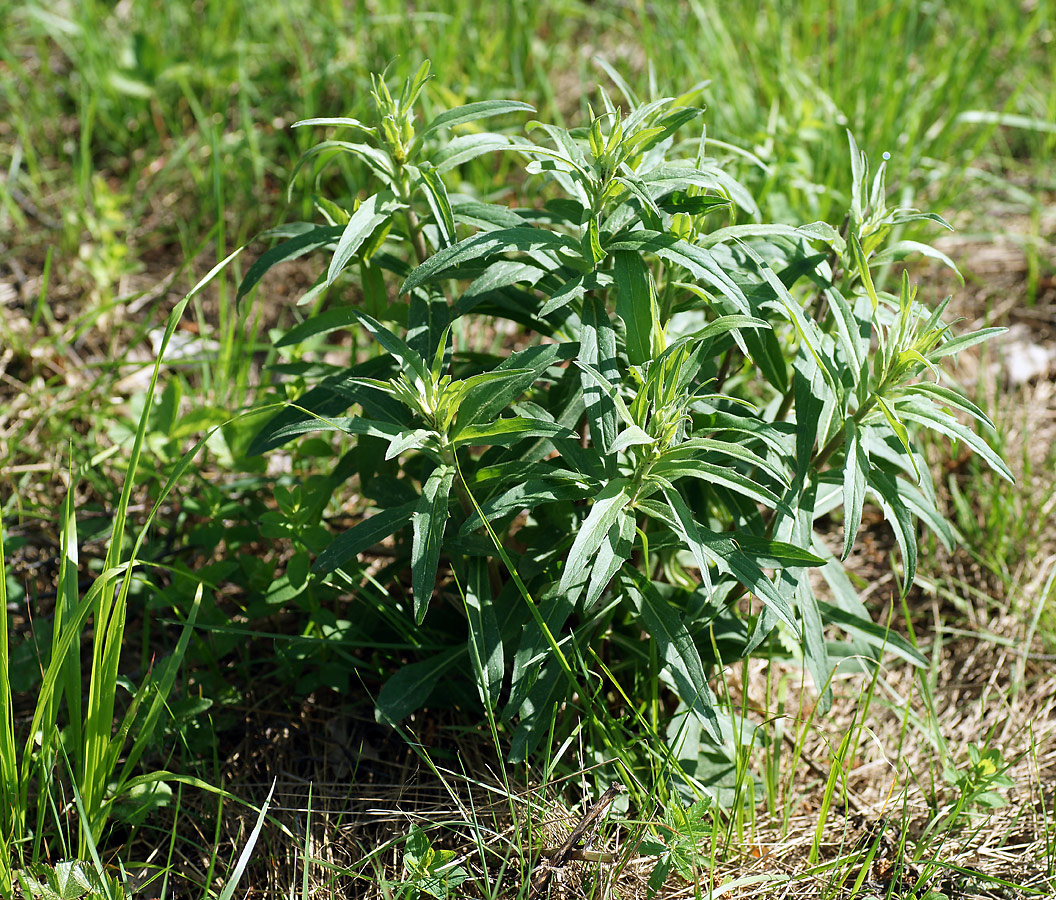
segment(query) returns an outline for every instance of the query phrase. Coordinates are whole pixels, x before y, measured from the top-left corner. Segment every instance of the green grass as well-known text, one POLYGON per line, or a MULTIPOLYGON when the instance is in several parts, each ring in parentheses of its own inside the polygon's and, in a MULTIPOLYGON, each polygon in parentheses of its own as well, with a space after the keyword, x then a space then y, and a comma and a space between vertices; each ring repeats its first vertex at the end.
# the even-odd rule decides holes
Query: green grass
MULTIPOLYGON (((0 634, 0 669, 7 672, 9 648, 50 619, 58 651, 42 648, 42 665, 54 678, 35 687, 31 713, 0 677, 0 776, 7 791, 0 852, 17 866, 101 855, 101 867, 144 862, 142 835, 173 849, 162 867, 162 896, 209 896, 213 872, 234 891, 238 854, 279 827, 222 834, 227 819, 197 800, 188 816, 213 841, 195 838, 191 826, 109 818, 111 782, 174 768, 220 788, 221 746, 241 697, 227 682, 372 693, 403 655, 424 644, 378 589, 365 612, 342 608, 335 592, 314 597, 311 613, 291 623, 267 592, 313 536, 267 522, 274 478, 244 454, 254 424, 232 418, 262 403, 260 364, 275 359, 268 334, 297 320, 298 283, 277 281, 237 306, 233 288, 251 260, 248 252, 190 302, 184 323, 215 344, 167 377, 159 402, 131 398, 121 378, 154 365, 147 333, 164 326, 175 297, 266 226, 313 217, 303 178, 286 201, 287 176, 315 136, 290 124, 300 118, 367 113, 371 73, 387 67, 398 82, 428 56, 437 77, 425 93, 428 110, 499 96, 532 102, 542 120, 581 121, 588 103, 600 109, 597 82, 619 103, 622 88, 592 59, 599 55, 637 95, 672 92, 704 80, 708 136, 742 150, 738 172, 756 195, 765 221, 838 220, 848 203, 845 128, 874 159, 889 151, 889 180, 901 204, 948 208, 1007 189, 1010 172, 1045 186, 1056 145, 1056 52, 1052 3, 972 2, 933 8, 910 2, 733 6, 716 2, 482 4, 448 0, 407 15, 404 3, 119 3, 89 1, 56 6, 24 2, 0 8, 0 398, 0 545, 19 566, 0 586, 2 605, 54 589, 56 600, 34 603, 34 625, 5 616, 0 634), (201 582, 206 585, 200 620, 172 692, 187 709, 213 706, 170 727, 160 704, 150 729, 115 732, 133 694, 118 693, 127 673, 148 669, 154 651, 175 645, 201 582), (339 640, 359 614, 390 623, 391 646, 374 650, 339 640), (25 547, 45 546, 61 567, 35 581, 25 547), (117 577, 133 558, 161 564, 137 581, 117 577), (82 692, 93 698, 81 723, 59 708, 82 692), (197 839, 207 866, 175 865, 197 839), (184 456, 207 430, 218 428, 190 469, 184 456), (82 624, 90 615, 104 641, 81 644, 82 624), (78 551, 78 536, 103 540, 104 552, 78 551), (38 715, 39 745, 26 742, 38 715)), ((998 407, 993 418, 1021 487, 1006 489, 972 463, 949 478, 948 501, 973 565, 952 570, 922 562, 921 584, 965 611, 1013 600, 1026 627, 1052 653, 1056 624, 1044 488, 1056 478, 1056 458, 1035 451, 1046 436, 1010 441, 1019 412, 998 407)), ((820 752, 815 722, 790 714, 796 676, 782 673, 786 702, 750 714, 770 724, 730 777, 729 814, 707 818, 706 869, 755 839, 762 811, 788 834, 806 789, 798 751, 812 752, 838 776, 820 792, 832 805, 880 706, 902 712, 891 754, 920 742, 944 740, 928 708, 944 647, 941 630, 929 647, 937 660, 932 685, 864 700, 842 751, 842 734, 820 752)), ((649 771, 652 782, 634 789, 630 834, 670 847, 668 780, 684 761, 663 751, 661 688, 653 667, 643 678, 607 671, 605 697, 579 697, 583 725, 538 769, 517 774, 520 781, 549 783, 587 767, 583 794, 630 769, 649 771), (582 746, 604 747, 606 759, 580 759, 582 746)), ((530 871, 533 849, 527 822, 547 818, 551 808, 525 812, 509 779, 499 813, 457 808, 459 826, 427 828, 432 845, 456 835, 476 847, 471 882, 483 897, 530 871)), ((404 864, 410 824, 369 848, 356 865, 338 865, 310 848, 308 821, 299 840, 276 838, 320 884, 413 880, 404 864)), ((908 757, 909 781, 933 786, 932 830, 912 854, 928 860, 962 824, 970 795, 942 770, 969 762, 960 744, 929 765, 908 757)), ((500 203, 517 197, 508 168, 474 168, 472 189, 500 203)), ((1037 302, 1049 244, 1039 215, 1023 239, 1032 250, 1027 294, 1037 302)), ((1056 810, 1042 793, 1047 871, 1056 866, 1056 810)), ((833 884, 859 881, 852 855, 815 875, 833 884)), ((334 450, 319 449, 283 482, 309 479, 334 450)), ((1025 654, 1010 696, 1040 679, 1025 654)), ((1043 733, 1027 791, 1045 776, 1043 733)), ((496 743, 499 726, 466 735, 465 743, 496 743)), ((573 661, 584 685, 598 671, 599 660, 573 661)), ((833 815, 815 822, 822 848, 833 815)), ((358 175, 329 173, 324 188, 358 175)), ((143 711, 164 697, 146 692, 143 711)), ((199 790, 174 782, 181 798, 199 790)))

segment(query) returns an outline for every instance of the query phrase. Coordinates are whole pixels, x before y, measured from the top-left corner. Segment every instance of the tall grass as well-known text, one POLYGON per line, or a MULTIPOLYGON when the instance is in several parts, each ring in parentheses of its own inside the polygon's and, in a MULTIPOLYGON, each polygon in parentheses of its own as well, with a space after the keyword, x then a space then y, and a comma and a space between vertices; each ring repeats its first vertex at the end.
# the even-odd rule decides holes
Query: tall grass
POLYGON ((100 574, 82 595, 80 589, 74 477, 62 508, 61 531, 62 552, 51 651, 20 753, 10 685, 6 576, 0 539, 0 602, 4 610, 0 634, 0 797, 0 891, 11 891, 11 860, 40 859, 48 809, 55 809, 64 764, 69 767, 78 813, 77 855, 82 860, 101 839, 116 801, 138 791, 138 801, 149 805, 163 774, 137 775, 137 763, 153 741, 190 638, 203 592, 200 585, 173 653, 152 671, 146 673, 114 728, 130 588, 142 563, 139 553, 151 521, 161 508, 161 502, 204 443, 204 438, 180 462, 129 550, 125 537, 129 511, 164 350, 193 294, 204 288, 230 260, 223 260, 173 309, 152 375, 100 574), (81 646, 91 621, 91 662, 86 671, 82 665, 81 646))

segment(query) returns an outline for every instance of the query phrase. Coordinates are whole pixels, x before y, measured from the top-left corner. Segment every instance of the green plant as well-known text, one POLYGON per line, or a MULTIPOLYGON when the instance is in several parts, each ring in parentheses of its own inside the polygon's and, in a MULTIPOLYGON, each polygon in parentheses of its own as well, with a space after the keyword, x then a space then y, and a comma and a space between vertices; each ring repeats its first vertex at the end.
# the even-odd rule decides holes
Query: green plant
POLYGON ((26 897, 42 900, 80 900, 83 896, 93 900, 97 898, 125 897, 119 884, 109 884, 104 888, 98 875, 79 860, 58 862, 52 866, 37 866, 34 871, 20 870, 14 873, 18 883, 26 897))
POLYGON ((403 877, 400 896, 415 900, 423 893, 440 900, 446 900, 452 890, 468 878, 468 874, 463 867, 453 864, 458 854, 454 851, 433 848, 427 834, 419 827, 413 825, 406 839, 403 856, 403 877))
MULTIPOLYGON (((381 78, 374 80, 375 120, 316 119, 304 124, 349 129, 356 141, 326 141, 306 153, 297 170, 324 154, 356 160, 367 191, 342 205, 315 197, 324 225, 298 222, 269 232, 285 239, 251 266, 238 292, 244 297, 275 264, 317 249, 331 252, 329 268, 304 299, 315 307, 275 344, 288 353, 338 329, 372 337, 374 350, 348 368, 336 366, 260 431, 250 452, 267 452, 311 431, 335 431, 355 437, 359 490, 375 511, 337 536, 315 559, 312 576, 355 587, 365 580, 360 554, 385 540, 396 555, 392 577, 409 573, 410 591, 394 581, 389 604, 418 625, 423 659, 406 664, 376 698, 379 718, 398 721, 426 702, 436 684, 462 685, 466 659, 477 660, 476 694, 512 727, 512 757, 523 758, 547 735, 555 709, 573 701, 605 722, 620 705, 587 662, 593 655, 618 677, 666 686, 686 704, 689 724, 717 748, 733 746, 733 719, 719 710, 707 676, 714 666, 794 638, 827 708, 832 667, 830 626, 847 634, 837 652, 876 658, 883 647, 918 665, 924 660, 908 642, 873 623, 815 524, 843 509, 843 557, 852 547, 867 499, 882 508, 901 548, 903 594, 914 580, 918 518, 947 543, 953 540, 912 432, 924 426, 967 444, 1008 480, 1009 470, 959 414, 990 424, 978 406, 940 383, 939 360, 988 337, 998 328, 955 337, 941 314, 920 302, 905 273, 896 294, 877 289, 872 271, 917 251, 944 258, 923 244, 889 239, 900 225, 940 217, 887 207, 883 164, 870 180, 864 156, 851 139, 851 204, 841 231, 822 221, 799 227, 737 221, 757 209, 750 195, 709 157, 705 137, 679 138, 702 114, 693 93, 617 108, 601 90, 603 110, 581 129, 531 122, 542 143, 479 130, 480 118, 525 109, 511 101, 485 101, 443 112, 420 126, 413 111, 429 72, 424 65, 394 98, 381 78), (517 210, 478 200, 458 172, 468 160, 502 151, 526 159, 525 175, 542 177, 537 203, 517 210), (515 324, 518 350, 496 353, 494 335, 507 332, 504 321, 515 324), (806 571, 818 566, 833 601, 819 597, 806 571)), ((655 710, 665 719, 675 712, 669 696, 655 710)))
POLYGON ((672 799, 665 811, 663 825, 658 827, 660 842, 643 841, 638 850, 644 854, 655 854, 658 858, 649 879, 649 897, 655 896, 659 892, 672 869, 689 883, 696 883, 702 870, 708 866, 709 857, 701 847, 710 837, 713 852, 716 844, 717 820, 710 799, 705 798, 686 807, 676 798, 672 799))
POLYGON ((950 785, 956 789, 957 794, 955 803, 949 813, 949 822, 956 822, 962 814, 968 814, 976 807, 987 812, 1007 805, 1007 799, 997 790, 1014 786, 1005 772, 1010 765, 1004 761, 1000 748, 992 747, 982 747, 973 743, 967 747, 967 760, 958 767, 948 763, 944 768, 944 775, 950 785))

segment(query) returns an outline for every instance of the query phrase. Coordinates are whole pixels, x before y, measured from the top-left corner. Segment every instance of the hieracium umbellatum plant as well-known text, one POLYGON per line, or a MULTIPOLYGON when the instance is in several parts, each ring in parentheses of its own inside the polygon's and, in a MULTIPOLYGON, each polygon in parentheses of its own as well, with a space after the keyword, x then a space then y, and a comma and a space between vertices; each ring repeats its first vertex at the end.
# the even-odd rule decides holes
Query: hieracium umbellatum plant
POLYGON ((835 659, 871 660, 886 650, 921 664, 917 650, 873 622, 843 569, 868 503, 879 507, 898 540, 902 593, 914 582, 918 522, 952 543, 916 433, 927 428, 966 444, 1007 479, 1012 475, 969 423, 990 427, 984 412, 946 382, 942 361, 996 330, 957 334, 945 318, 946 301, 929 305, 897 263, 907 255, 937 250, 895 238, 905 223, 941 218, 887 206, 883 166, 870 178, 865 157, 850 138, 849 207, 841 228, 821 221, 797 226, 760 224, 754 201, 708 144, 696 93, 641 101, 621 81, 619 104, 600 89, 600 110, 581 128, 529 122, 525 138, 482 125, 529 111, 523 102, 484 101, 419 118, 427 64, 394 97, 381 77, 374 80, 375 120, 315 119, 301 125, 339 134, 310 150, 296 172, 314 174, 319 221, 292 223, 271 232, 283 239, 248 271, 239 293, 245 295, 271 266, 313 250, 329 257, 329 266, 303 300, 305 315, 275 346, 290 355, 330 331, 352 331, 358 352, 350 366, 314 364, 307 387, 261 430, 251 450, 296 452, 302 434, 331 431, 349 436, 346 451, 315 499, 319 511, 352 482, 364 504, 353 525, 337 529, 300 582, 327 580, 356 595, 367 579, 365 553, 383 544, 388 555, 386 612, 423 629, 422 653, 394 675, 377 696, 379 716, 395 722, 415 711, 437 684, 464 685, 511 730, 513 759, 533 753, 565 704, 612 703, 600 680, 651 678, 668 692, 660 711, 716 748, 729 744, 731 721, 708 684, 714 668, 771 645, 798 646, 826 709, 835 659), (461 177, 467 166, 492 166, 500 154, 517 160, 516 191, 524 206, 490 202, 461 177), (318 194, 336 164, 353 188, 345 197, 318 194), (842 541, 832 550, 820 533, 842 516, 842 541))

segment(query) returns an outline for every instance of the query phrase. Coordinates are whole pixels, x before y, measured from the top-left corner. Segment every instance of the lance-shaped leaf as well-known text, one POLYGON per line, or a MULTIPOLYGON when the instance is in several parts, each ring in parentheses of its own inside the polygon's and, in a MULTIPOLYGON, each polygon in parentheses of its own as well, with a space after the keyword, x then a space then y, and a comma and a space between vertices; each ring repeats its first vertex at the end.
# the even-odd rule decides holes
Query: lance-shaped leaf
POLYGON ((878 306, 878 296, 871 277, 869 266, 862 247, 856 234, 852 232, 850 236, 850 245, 852 252, 852 257, 862 283, 871 302, 872 308, 875 314, 878 306))
MULTIPOLYGON (((481 505, 481 511, 489 522, 499 519, 513 512, 530 511, 545 503, 580 500, 596 490, 596 484, 591 480, 556 480, 531 478, 515 485, 508 490, 481 505)), ((480 516, 475 511, 465 520, 460 533, 467 534, 480 528, 482 524, 480 516)))
POLYGON ((760 273, 781 302, 801 341, 810 353, 830 388, 835 390, 838 379, 832 370, 832 365, 822 352, 821 334, 816 323, 805 315, 798 301, 794 298, 769 265, 749 245, 741 244, 741 248, 755 263, 760 273))
POLYGON ((599 549, 591 571, 586 593, 583 599, 583 607, 588 610, 600 598, 606 587, 624 563, 631 555, 635 530, 634 516, 624 509, 609 530, 599 549))
POLYGON ((895 435, 905 451, 912 464, 916 476, 919 482, 921 476, 915 458, 909 437, 908 430, 897 414, 894 408, 885 401, 883 397, 876 396, 877 404, 895 435))
POLYGON ((408 450, 421 448, 432 439, 436 437, 436 433, 429 429, 407 429, 401 432, 391 440, 385 454, 385 460, 389 460, 399 456, 408 450))
POLYGON ((651 473, 672 482, 685 477, 697 478, 708 482, 722 485, 736 492, 760 502, 771 508, 779 508, 781 504, 780 499, 771 491, 736 470, 711 463, 698 459, 670 458, 666 455, 652 465, 651 473))
POLYGON ((389 219, 395 211, 405 208, 406 204, 399 202, 391 191, 384 191, 365 200, 353 214, 344 228, 327 272, 326 284, 330 286, 360 247, 381 224, 389 219))
POLYGON ((386 184, 392 185, 394 177, 394 168, 393 161, 386 152, 369 144, 353 143, 337 140, 328 140, 315 145, 301 156, 289 178, 288 195, 292 197, 292 191, 296 175, 306 162, 318 155, 331 150, 335 150, 355 156, 368 165, 386 184))
POLYGON ((424 618, 434 589, 444 531, 449 515, 448 506, 450 493, 455 473, 454 467, 445 465, 436 467, 427 480, 412 517, 413 535, 411 561, 415 622, 420 625, 424 618))
POLYGON ((467 651, 465 646, 451 648, 423 661, 405 665, 383 685, 376 702, 376 721, 392 725, 402 720, 425 704, 445 673, 462 660, 467 651))
POLYGON ((443 146, 436 150, 432 158, 438 172, 443 173, 459 167, 465 163, 485 154, 507 149, 513 145, 510 136, 488 132, 460 135, 444 142, 443 146))
POLYGON ((826 620, 839 626, 851 634, 861 638, 867 643, 880 649, 891 652, 917 667, 926 667, 928 663, 927 659, 903 637, 889 628, 876 624, 867 617, 856 615, 844 609, 818 600, 819 608, 826 620))
POLYGON ((434 219, 440 233, 443 247, 449 246, 455 242, 455 225, 446 187, 437 170, 430 165, 424 163, 416 167, 421 179, 421 184, 434 219))
POLYGON ((787 477, 783 471, 744 445, 710 438, 690 438, 665 452, 663 459, 701 458, 702 453, 739 460, 766 472, 780 484, 787 487, 787 477))
MULTIPOLYGON (((761 601, 799 637, 800 628, 788 597, 765 574, 757 561, 746 553, 735 538, 713 532, 699 525, 697 531, 702 550, 708 559, 722 572, 731 574, 743 585, 758 596, 761 601)), ((637 501, 636 508, 666 525, 677 534, 681 534, 681 530, 669 507, 665 504, 646 499, 637 501)))
POLYGON ((566 592, 581 582, 583 572, 589 568, 594 557, 609 530, 630 501, 630 482, 625 478, 617 478, 610 481, 595 499, 588 515, 577 533, 563 570, 558 592, 566 592))
POLYGON ((627 239, 610 243, 607 249, 610 254, 623 250, 654 254, 688 270, 697 278, 709 284, 734 303, 742 313, 750 313, 749 303, 740 287, 733 282, 709 251, 667 234, 646 230, 633 232, 627 239))
POLYGON ((280 263, 298 258, 316 249, 329 245, 338 240, 345 229, 344 226, 333 226, 317 227, 307 226, 308 230, 294 236, 263 253, 250 267, 239 286, 236 297, 236 302, 240 301, 260 280, 271 268, 280 263))
POLYGON ((566 632, 557 642, 560 648, 571 640, 572 636, 564 626, 574 607, 570 600, 561 591, 553 590, 552 583, 547 595, 539 600, 538 615, 524 625, 513 664, 510 699, 503 713, 504 718, 510 718, 518 712, 539 672, 539 665, 548 658, 553 658, 553 650, 543 628, 552 636, 566 632))
POLYGON ((967 348, 987 340, 991 337, 1006 332, 1008 328, 1000 327, 989 327, 975 332, 969 333, 947 340, 934 349, 925 354, 926 359, 932 362, 949 355, 958 353, 967 348))
POLYGON ((967 413, 992 430, 996 427, 984 411, 969 399, 961 394, 942 385, 931 382, 918 382, 899 386, 891 390, 891 394, 896 396, 917 395, 925 398, 940 406, 949 406, 967 413))
POLYGON ((493 292, 519 284, 534 285, 548 273, 532 263, 519 260, 499 260, 494 262, 464 290, 457 302, 457 311, 461 314, 471 311, 479 302, 493 292))
POLYGON ((979 435, 956 420, 953 416, 927 404, 914 402, 901 406, 900 411, 903 418, 909 421, 913 421, 944 434, 954 440, 961 440, 984 459, 991 468, 1011 483, 1015 484, 1015 478, 1004 462, 979 435))
MULTIPOLYGON (((615 333, 607 314, 603 300, 593 292, 584 297, 579 360, 583 367, 589 367, 597 371, 605 381, 610 383, 619 377, 616 356, 615 333)), ((584 372, 582 376, 584 399, 593 442, 603 452, 608 453, 617 436, 617 418, 616 401, 589 372, 584 372)))
POLYGON ((640 255, 632 251, 622 250, 614 253, 615 269, 615 279, 618 290, 616 301, 616 311, 625 324, 627 357, 632 365, 640 365, 656 356, 661 349, 661 328, 656 290, 651 273, 640 255))
POLYGON ((347 117, 317 117, 297 121, 291 126, 295 128, 309 126, 330 126, 351 127, 359 130, 371 135, 375 134, 376 129, 363 123, 356 119, 347 117))
POLYGON ((861 442, 861 435, 858 427, 853 418, 849 418, 845 425, 845 437, 846 451, 844 469, 843 501, 844 505, 844 546, 842 558, 846 559, 851 550, 860 525, 866 490, 866 474, 869 468, 869 462, 861 442))
POLYGON ((916 535, 913 518, 899 493, 897 479, 893 479, 875 466, 870 471, 868 481, 870 489, 876 494, 887 519, 891 525, 902 556, 904 573, 901 592, 903 596, 907 593, 915 575, 917 559, 916 535))
POLYGON ((493 600, 487 560, 482 557, 473 557, 466 560, 467 567, 465 596, 468 630, 468 648, 477 678, 478 688, 483 704, 488 708, 493 708, 497 702, 504 672, 504 650, 493 600))
POLYGON ((430 381, 425 366, 425 360, 411 349, 408 345, 387 328, 368 314, 355 310, 353 314, 387 352, 400 360, 424 383, 430 381))
POLYGON ((697 566, 706 589, 707 597, 711 596, 713 589, 710 572, 710 560, 702 544, 697 523, 691 511, 677 490, 666 482, 663 486, 663 493, 671 510, 676 531, 691 553, 697 566))
POLYGON ((313 571, 323 574, 330 572, 353 560, 362 552, 403 528, 416 508, 417 500, 403 505, 382 511, 369 518, 364 519, 356 525, 340 534, 318 557, 313 567, 313 571))
POLYGON ((521 440, 532 437, 559 438, 576 438, 576 433, 556 423, 514 416, 500 419, 493 422, 467 426, 458 432, 452 439, 454 446, 508 446, 521 440))
POLYGON ((444 277, 458 266, 474 260, 485 260, 492 256, 511 251, 565 250, 578 257, 581 251, 578 243, 563 235, 558 235, 544 229, 525 226, 505 228, 473 235, 433 255, 411 272, 400 289, 401 294, 409 292, 427 283, 444 277))
POLYGON ((625 567, 621 573, 621 583, 635 603, 644 625, 657 644, 657 649, 665 667, 671 676, 680 699, 695 712, 701 723, 716 742, 722 743, 722 735, 715 709, 716 700, 708 684, 699 653, 691 635, 676 611, 657 591, 645 576, 632 567, 625 567))
POLYGON ((509 100, 488 100, 472 103, 451 109, 439 114, 426 125, 420 135, 423 140, 442 128, 449 128, 495 116, 515 112, 534 112, 535 108, 524 102, 509 100))
POLYGON ((836 324, 836 335, 838 344, 847 358, 851 374, 854 379, 854 388, 858 387, 858 381, 865 370, 864 364, 868 351, 868 337, 862 334, 863 326, 856 317, 841 292, 833 288, 826 288, 824 293, 836 324))
POLYGON ((391 441, 397 439, 403 431, 400 426, 361 417, 341 417, 327 418, 320 416, 311 416, 305 420, 293 422, 262 432, 261 436, 265 436, 270 445, 277 446, 298 435, 320 431, 324 432, 337 431, 351 435, 362 435, 382 438, 391 441))
POLYGON ((282 336, 274 345, 277 348, 298 344, 315 336, 337 330, 345 329, 354 324, 358 323, 357 311, 352 307, 346 306, 340 306, 328 309, 309 318, 293 327, 282 336))
POLYGON ((463 429, 476 425, 493 423, 496 415, 506 409, 513 400, 531 386, 540 374, 536 369, 499 368, 473 376, 463 380, 464 389, 459 393, 457 414, 452 434, 459 435, 463 429))

